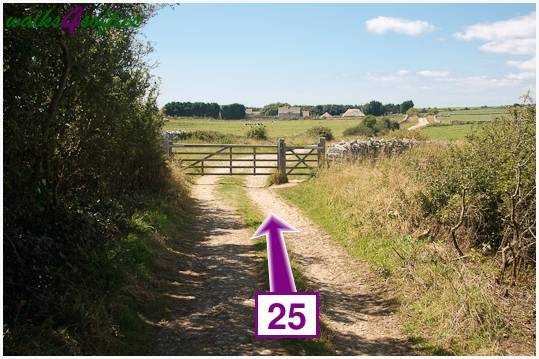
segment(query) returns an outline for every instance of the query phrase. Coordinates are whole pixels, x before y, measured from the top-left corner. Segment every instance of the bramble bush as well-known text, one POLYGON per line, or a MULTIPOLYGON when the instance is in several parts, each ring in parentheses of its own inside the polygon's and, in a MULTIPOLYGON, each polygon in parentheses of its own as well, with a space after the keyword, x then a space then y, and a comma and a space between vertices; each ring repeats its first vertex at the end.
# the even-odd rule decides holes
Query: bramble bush
MULTIPOLYGON (((131 214, 142 203, 131 199, 136 195, 154 197, 163 189, 169 175, 162 154, 160 133, 162 121, 156 102, 157 80, 151 76, 146 59, 151 48, 137 37, 137 29, 99 31, 78 28, 73 36, 62 29, 17 29, 4 30, 4 351, 11 354, 68 354, 105 352, 118 333, 111 315, 111 306, 127 270, 112 254, 116 248, 123 246, 131 214)), ((153 14, 156 6, 149 4, 84 4, 84 15, 94 15, 108 11, 130 16, 141 16, 143 25, 153 14)), ((53 14, 65 14, 72 6, 68 4, 13 4, 4 5, 4 16, 23 17, 52 9, 53 14)))
POLYGON ((376 136, 382 134, 388 133, 389 131, 398 130, 400 126, 398 122, 393 121, 388 118, 377 119, 376 117, 370 115, 365 117, 359 125, 346 129, 343 133, 344 136, 362 136, 369 137, 376 136))
POLYGON ((247 138, 255 139, 260 140, 266 140, 267 138, 267 131, 265 126, 263 125, 258 125, 252 127, 248 129, 246 134, 247 138))
POLYGON ((313 127, 308 130, 307 131, 307 135, 315 137, 324 137, 327 141, 331 141, 334 137, 332 132, 330 128, 322 126, 315 126, 317 127, 313 127))
MULTIPOLYGON (((457 252, 462 255, 463 247, 477 247, 487 252, 501 254, 501 266, 498 281, 501 282, 509 269, 512 284, 517 280, 519 267, 534 265, 536 218, 536 152, 535 141, 536 131, 535 104, 528 103, 524 106, 514 106, 508 109, 508 115, 489 125, 484 126, 482 131, 471 136, 465 142, 450 146, 446 154, 426 163, 420 172, 421 180, 426 182, 426 189, 423 197, 423 207, 427 216, 432 219, 436 227, 451 238, 457 252)), ((423 167, 417 163, 416 169, 423 167)))

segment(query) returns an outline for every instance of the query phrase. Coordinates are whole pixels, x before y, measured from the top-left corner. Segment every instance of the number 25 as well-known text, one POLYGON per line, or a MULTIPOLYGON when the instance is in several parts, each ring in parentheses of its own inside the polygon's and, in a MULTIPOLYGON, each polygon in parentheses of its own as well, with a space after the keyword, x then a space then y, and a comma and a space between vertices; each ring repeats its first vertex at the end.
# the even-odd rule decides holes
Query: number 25
MULTIPOLYGON (((299 312, 295 312, 295 308, 296 309, 304 308, 306 306, 302 303, 291 303, 290 308, 289 318, 292 319, 298 317, 300 322, 296 325, 293 321, 289 321, 288 324, 293 330, 298 330, 304 327, 306 319, 303 313, 299 312)), ((284 316, 286 312, 286 308, 282 304, 278 303, 272 303, 269 308, 269 312, 271 313, 277 308, 279 312, 277 316, 269 323, 268 329, 285 329, 287 325, 278 323, 284 316)))

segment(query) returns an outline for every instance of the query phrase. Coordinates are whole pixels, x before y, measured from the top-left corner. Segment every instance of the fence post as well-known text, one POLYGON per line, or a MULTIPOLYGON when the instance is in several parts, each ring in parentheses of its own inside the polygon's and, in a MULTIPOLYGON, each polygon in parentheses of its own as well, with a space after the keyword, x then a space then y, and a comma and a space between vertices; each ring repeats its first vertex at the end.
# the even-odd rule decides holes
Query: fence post
POLYGON ((319 168, 323 167, 323 166, 325 162, 326 142, 326 141, 325 137, 320 137, 317 149, 318 161, 318 166, 319 168))
POLYGON ((286 166, 286 148, 285 143, 283 138, 279 138, 277 145, 278 153, 278 164, 279 182, 282 183, 286 183, 287 181, 286 166))
POLYGON ((163 153, 166 158, 170 158, 172 154, 172 148, 171 146, 173 142, 170 139, 170 137, 168 133, 163 133, 162 136, 162 141, 163 153))

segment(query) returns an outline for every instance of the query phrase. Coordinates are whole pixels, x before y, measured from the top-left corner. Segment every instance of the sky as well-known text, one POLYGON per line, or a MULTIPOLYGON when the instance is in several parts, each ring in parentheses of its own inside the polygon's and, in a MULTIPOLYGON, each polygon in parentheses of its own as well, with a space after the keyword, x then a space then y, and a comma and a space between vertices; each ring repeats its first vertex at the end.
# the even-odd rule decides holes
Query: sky
POLYGON ((372 100, 397 104, 412 98, 417 107, 503 105, 519 102, 519 97, 529 90, 535 95, 535 51, 536 23, 535 4, 183 4, 164 8, 143 27, 142 36, 156 49, 150 58, 157 66, 151 71, 161 79, 159 105, 174 101, 216 102, 220 104, 238 103, 258 107, 274 102, 309 105, 334 103, 341 104, 362 104, 372 100))

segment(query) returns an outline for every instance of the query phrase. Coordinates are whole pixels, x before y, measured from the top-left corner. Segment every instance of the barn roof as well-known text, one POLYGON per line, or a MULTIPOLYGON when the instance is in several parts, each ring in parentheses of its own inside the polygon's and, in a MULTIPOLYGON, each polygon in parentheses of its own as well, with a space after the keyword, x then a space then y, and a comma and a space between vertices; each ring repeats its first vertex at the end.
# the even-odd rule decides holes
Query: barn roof
POLYGON ((363 117, 366 115, 359 109, 351 108, 352 109, 348 109, 343 115, 342 113, 342 117, 363 117))

